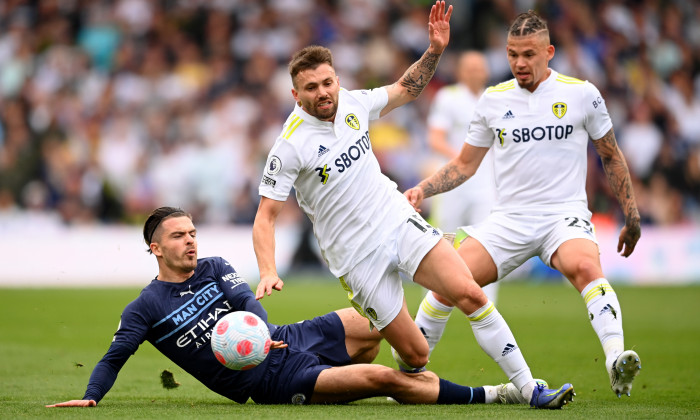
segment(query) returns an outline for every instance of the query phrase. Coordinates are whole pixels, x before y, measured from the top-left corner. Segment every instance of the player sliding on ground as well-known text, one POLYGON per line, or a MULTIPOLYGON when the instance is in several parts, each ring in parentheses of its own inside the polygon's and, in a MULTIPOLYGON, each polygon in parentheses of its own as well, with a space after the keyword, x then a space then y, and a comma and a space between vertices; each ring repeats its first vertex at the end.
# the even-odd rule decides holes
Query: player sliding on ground
MULTIPOLYGON (((633 381, 642 366, 636 351, 624 349, 621 308, 615 292, 602 272, 598 246, 586 196, 587 149, 589 137, 601 158, 611 188, 621 205, 626 220, 619 237, 618 250, 625 257, 631 255, 640 236, 640 217, 625 160, 617 144, 605 102, 597 88, 590 83, 560 74, 547 66, 554 55, 546 22, 531 11, 518 16, 509 29, 506 51, 511 70, 515 78, 490 88, 481 96, 460 154, 433 175, 404 194, 417 209, 423 199, 453 189, 471 177, 488 151, 492 149, 495 154, 495 175, 498 186, 498 201, 486 221, 464 228, 468 236, 459 247, 459 254, 469 267, 476 281, 483 286, 502 278, 533 256, 539 256, 546 264, 562 273, 582 295, 593 328, 600 340, 606 357, 605 363, 613 393, 630 395, 633 381)), ((452 306, 450 296, 429 293, 420 306, 417 322, 433 347, 445 326, 452 306)))
POLYGON ((248 285, 224 259, 218 257, 198 259, 196 231, 189 214, 178 208, 162 207, 151 213, 144 226, 143 238, 158 262, 158 274, 123 311, 118 329, 106 354, 93 369, 86 391, 82 399, 53 404, 46 407, 95 407, 112 387, 121 368, 144 341, 148 341, 169 359, 213 391, 238 403, 245 403, 250 398, 261 404, 341 403, 376 396, 389 396, 404 404, 445 404, 518 403, 520 394, 512 384, 477 387, 462 386, 437 377, 433 372, 407 374, 385 366, 370 364, 378 354, 381 335, 368 330, 366 320, 350 307, 314 319, 288 325, 267 324, 273 341, 269 355, 259 366, 241 372, 226 368, 216 359, 209 343, 215 322, 229 312, 242 310, 254 313, 267 322, 267 313, 256 299, 248 285))
POLYGON ((294 54, 289 66, 296 106, 284 125, 269 155, 259 189, 262 196, 253 229, 253 241, 261 277, 255 296, 260 299, 283 287, 275 262, 275 223, 291 191, 295 188, 298 203, 311 220, 324 258, 347 292, 352 304, 394 348, 404 370, 422 370, 428 361, 428 344, 408 312, 404 298, 400 271, 417 283, 446 297, 466 314, 479 345, 499 365, 527 402, 537 408, 559 408, 573 398, 573 385, 567 384, 556 390, 549 390, 536 382, 505 320, 475 282, 468 268, 451 245, 415 211, 398 190, 396 184, 382 174, 369 137, 369 122, 417 98, 434 74, 440 57, 448 43, 452 5, 447 10, 444 1, 438 1, 431 8, 428 25, 430 45, 425 53, 394 84, 370 90, 348 91, 340 88, 331 53, 327 48, 316 46, 307 47, 294 54))

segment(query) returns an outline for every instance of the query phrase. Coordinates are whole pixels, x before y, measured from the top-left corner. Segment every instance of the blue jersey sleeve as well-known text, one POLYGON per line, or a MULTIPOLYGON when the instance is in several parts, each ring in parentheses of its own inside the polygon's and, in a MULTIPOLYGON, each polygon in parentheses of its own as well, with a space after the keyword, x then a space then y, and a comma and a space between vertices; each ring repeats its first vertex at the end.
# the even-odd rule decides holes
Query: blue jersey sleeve
POLYGON ((148 324, 141 310, 140 299, 136 299, 127 306, 122 314, 118 329, 107 352, 97 364, 93 370, 83 399, 100 401, 112 387, 117 377, 118 373, 132 354, 136 351, 145 338, 148 328, 148 324))
POLYGON ((221 289, 226 299, 232 307, 232 311, 248 311, 256 314, 267 323, 268 321, 268 316, 266 311, 255 296, 250 287, 247 283, 225 259, 219 258, 219 263, 217 268, 220 272, 218 277, 221 289))
POLYGON ((83 399, 86 400, 94 400, 99 403, 100 401, 112 387, 120 370, 124 365, 132 353, 128 347, 122 344, 113 342, 105 355, 98 363, 93 370, 85 393, 83 399))

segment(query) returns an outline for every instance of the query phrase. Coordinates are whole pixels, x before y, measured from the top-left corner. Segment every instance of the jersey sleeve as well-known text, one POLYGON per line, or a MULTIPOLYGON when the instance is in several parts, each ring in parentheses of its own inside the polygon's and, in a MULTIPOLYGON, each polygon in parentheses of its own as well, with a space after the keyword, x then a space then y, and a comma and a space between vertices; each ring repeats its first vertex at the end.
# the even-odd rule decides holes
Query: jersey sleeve
POLYGON ((269 154, 259 187, 259 195, 278 201, 286 201, 287 198, 301 170, 301 158, 293 144, 287 139, 279 137, 269 154))
POLYGON ((222 292, 234 311, 246 311, 254 313, 267 323, 268 319, 267 312, 256 298, 247 282, 236 271, 227 261, 222 258, 217 258, 217 264, 218 278, 222 292))
POLYGON ((477 147, 491 147, 495 138, 493 132, 490 128, 486 117, 483 112, 486 108, 487 97, 484 93, 480 98, 477 104, 471 121, 469 127, 466 142, 477 147))
POLYGON ((374 120, 379 118, 381 112, 388 103, 388 91, 383 87, 374 89, 354 91, 350 92, 354 97, 364 105, 369 112, 369 120, 374 120))
POLYGON ((427 121, 429 129, 440 129, 446 131, 448 131, 452 126, 450 107, 451 106, 446 88, 442 88, 436 95, 434 100, 431 105, 427 121))
POLYGON ((130 357, 145 339, 148 328, 148 322, 137 312, 138 304, 134 301, 128 305, 122 314, 118 329, 107 352, 92 371, 83 399, 99 402, 112 387, 117 377, 118 373, 130 357))
POLYGON ((118 373, 132 354, 130 347, 126 346, 121 343, 112 342, 107 352, 94 368, 91 374, 87 388, 83 398, 85 400, 94 400, 98 403, 111 388, 116 380, 118 373))
POLYGON ((612 122, 607 109, 606 104, 599 91, 593 84, 587 81, 584 85, 584 106, 586 111, 584 124, 585 128, 592 140, 597 140, 603 137, 612 127, 612 122))

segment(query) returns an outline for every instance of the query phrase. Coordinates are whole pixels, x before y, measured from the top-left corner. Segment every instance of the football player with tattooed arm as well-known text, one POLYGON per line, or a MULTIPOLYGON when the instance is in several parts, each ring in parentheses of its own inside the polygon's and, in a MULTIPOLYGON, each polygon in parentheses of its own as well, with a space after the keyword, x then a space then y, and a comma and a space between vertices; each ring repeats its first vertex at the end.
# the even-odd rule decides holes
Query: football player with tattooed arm
POLYGON ((248 285, 227 261, 219 257, 198 259, 196 229, 189 214, 178 208, 162 207, 153 211, 144 225, 143 235, 149 251, 157 258, 158 274, 123 311, 118 328, 106 353, 93 370, 83 399, 52 404, 46 407, 95 407, 112 387, 121 368, 144 341, 148 341, 160 352, 211 390, 238 403, 245 403, 250 398, 258 404, 297 404, 342 403, 375 396, 388 396, 404 404, 438 404, 521 403, 512 393, 513 384, 476 387, 462 386, 440 378, 432 372, 409 374, 384 366, 371 363, 379 352, 380 334, 367 328, 367 321, 352 308, 346 308, 309 320, 287 325, 269 324, 266 312, 248 285), (271 351, 263 362, 254 368, 240 371, 228 369, 216 359, 210 345, 212 330, 217 321, 232 311, 249 311, 261 317, 267 324, 272 337, 271 351))
MULTIPOLYGON (((560 408, 573 398, 573 387, 570 383, 552 391, 535 380, 505 320, 474 280, 468 268, 451 244, 444 240, 440 231, 427 224, 397 189, 397 185, 383 174, 373 153, 369 135, 368 123, 417 98, 433 76, 440 57, 448 43, 452 6, 446 7, 444 1, 437 1, 431 9, 428 21, 429 47, 420 59, 409 67, 396 83, 375 89, 350 91, 341 88, 333 66, 332 54, 326 47, 309 46, 294 54, 289 65, 295 107, 285 123, 269 155, 259 188, 261 199, 253 228, 253 242, 261 276, 255 296, 261 299, 284 286, 277 272, 275 260, 275 223, 292 189, 296 191, 297 202, 310 219, 323 256, 333 274, 338 277, 352 304, 389 343, 402 371, 422 372, 428 361, 429 347, 425 338, 409 314, 404 297, 400 272, 404 273, 415 282, 442 295, 466 314, 476 338, 482 348, 501 368, 514 385, 504 387, 503 391, 536 408, 560 408)), ((459 391, 441 390, 443 398, 457 398, 459 391)))
MULTIPOLYGON (((506 53, 514 78, 490 88, 481 96, 460 154, 435 173, 404 194, 416 209, 425 198, 451 190, 471 178, 490 147, 495 154, 495 175, 499 197, 489 217, 483 222, 463 228, 467 236, 457 251, 470 268, 477 283, 483 286, 499 280, 533 256, 539 256, 543 262, 562 273, 582 295, 592 325, 603 347, 611 387, 615 395, 630 394, 633 381, 641 368, 639 356, 624 346, 621 308, 615 292, 603 274, 597 242, 586 197, 587 144, 590 138, 601 160, 611 188, 620 204, 625 217, 625 224, 621 231, 617 249, 625 257, 631 255, 640 237, 640 218, 626 162, 617 144, 605 102, 597 88, 589 82, 560 74, 547 66, 555 53, 546 22, 532 10, 516 17, 508 32, 506 53)), ((446 324, 435 318, 425 326, 427 334, 439 335, 446 324)), ((452 306, 449 297, 434 295, 444 313, 452 306)))

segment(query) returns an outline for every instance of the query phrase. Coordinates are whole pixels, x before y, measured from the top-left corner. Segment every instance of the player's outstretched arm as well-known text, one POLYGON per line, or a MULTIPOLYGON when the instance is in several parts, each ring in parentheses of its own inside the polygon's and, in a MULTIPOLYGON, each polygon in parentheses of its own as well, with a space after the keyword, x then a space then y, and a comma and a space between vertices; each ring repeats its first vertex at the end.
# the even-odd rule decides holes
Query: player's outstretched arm
POLYGON ((253 227, 253 244, 258 264, 260 275, 260 282, 257 287, 256 294, 256 299, 262 299, 265 295, 270 296, 273 289, 280 291, 284 284, 277 274, 275 259, 275 222, 285 203, 265 197, 261 197, 261 201, 256 215, 253 227))
POLYGON ((451 190, 462 184, 474 174, 489 149, 485 147, 478 147, 465 143, 462 148, 459 155, 453 159, 428 178, 425 179, 416 186, 408 190, 404 194, 410 203, 418 212, 423 199, 451 190))
POLYGON ((97 404, 95 400, 72 400, 64 402, 48 405, 46 405, 47 408, 56 407, 95 407, 97 404))
POLYGON ((602 138, 592 141, 601 159, 610 186, 622 208, 625 218, 625 225, 621 231, 618 243, 617 251, 622 253, 622 256, 627 257, 632 254, 641 235, 640 218, 632 185, 629 170, 624 157, 617 144, 613 129, 610 129, 602 138))
POLYGON ((435 72, 441 55, 449 42, 450 28, 449 22, 453 9, 451 5, 446 9, 445 1, 438 1, 432 6, 429 18, 429 36, 430 46, 419 60, 409 67, 399 80, 393 84, 385 87, 388 93, 388 103, 381 112, 381 116, 385 115, 392 110, 417 98, 431 79, 435 72))

